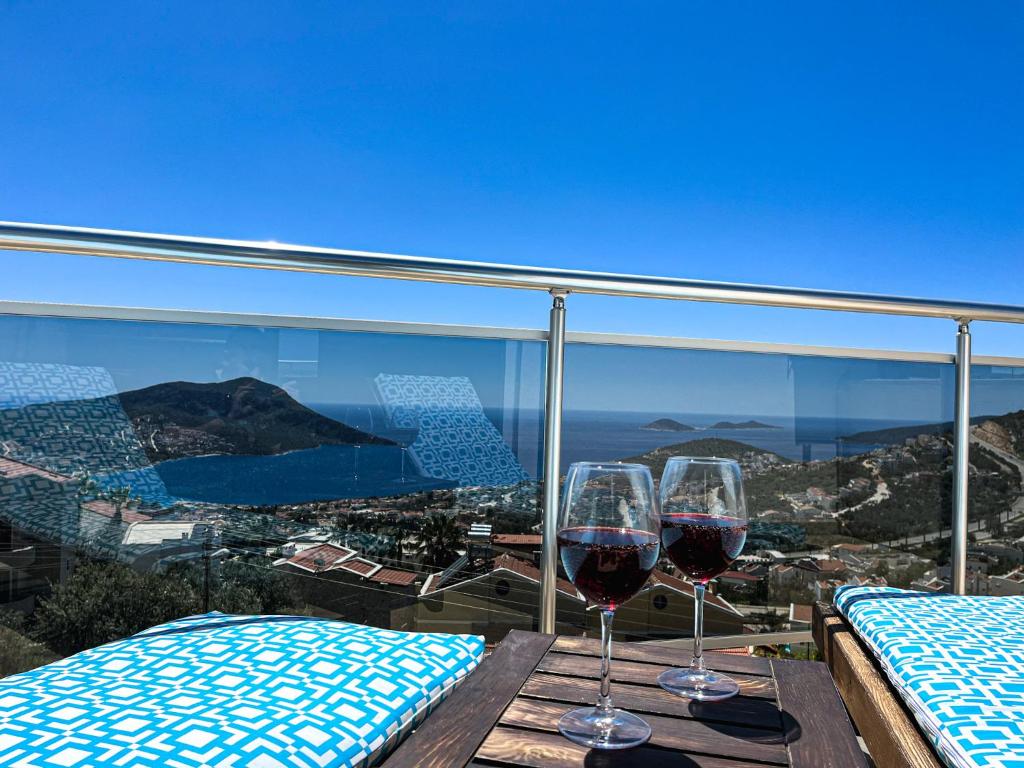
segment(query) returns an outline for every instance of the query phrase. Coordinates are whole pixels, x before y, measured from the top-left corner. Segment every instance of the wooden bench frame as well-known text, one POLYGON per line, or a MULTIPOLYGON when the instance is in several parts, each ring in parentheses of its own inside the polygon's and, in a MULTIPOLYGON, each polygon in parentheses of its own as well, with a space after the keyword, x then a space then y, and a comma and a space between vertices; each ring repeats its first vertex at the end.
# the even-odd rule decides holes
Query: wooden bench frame
POLYGON ((853 721, 865 743, 877 768, 943 768, 943 763, 938 758, 872 653, 862 643, 844 617, 829 603, 817 603, 813 609, 812 629, 813 635, 853 721))

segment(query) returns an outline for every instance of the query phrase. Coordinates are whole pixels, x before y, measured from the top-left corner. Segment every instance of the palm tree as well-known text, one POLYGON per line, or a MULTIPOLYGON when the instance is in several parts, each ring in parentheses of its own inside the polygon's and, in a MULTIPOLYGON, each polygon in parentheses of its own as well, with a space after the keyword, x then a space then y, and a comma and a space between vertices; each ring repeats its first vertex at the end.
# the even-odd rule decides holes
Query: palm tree
POLYGON ((437 567, 443 567, 449 565, 455 558, 457 554, 457 548, 462 544, 462 533, 453 517, 442 514, 432 514, 424 518, 419 533, 419 551, 425 563, 437 567))
POLYGON ((395 525, 388 530, 390 541, 390 550, 389 555, 394 559, 401 561, 404 555, 404 546, 408 537, 408 532, 402 525, 395 525))
POLYGON ((121 522, 123 518, 122 511, 124 507, 129 507, 139 499, 132 496, 132 490, 131 486, 121 486, 109 490, 104 494, 107 500, 113 504, 115 512, 114 519, 117 522, 121 522))
POLYGON ((101 491, 101 487, 92 475, 86 472, 80 475, 76 475, 76 479, 78 483, 75 493, 77 502, 80 508, 83 502, 95 498, 101 491))

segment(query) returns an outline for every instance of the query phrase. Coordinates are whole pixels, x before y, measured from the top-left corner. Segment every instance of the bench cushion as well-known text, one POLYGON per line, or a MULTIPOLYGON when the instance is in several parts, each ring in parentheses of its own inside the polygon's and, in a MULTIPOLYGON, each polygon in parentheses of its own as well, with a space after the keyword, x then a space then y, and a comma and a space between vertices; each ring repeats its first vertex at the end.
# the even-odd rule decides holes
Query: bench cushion
POLYGON ((0 766, 51 767, 56 766, 198 768, 205 765, 238 768, 334 768, 372 765, 379 761, 476 667, 484 652, 483 638, 465 635, 403 633, 307 617, 206 615, 175 621, 25 673, 0 680, 0 766))
POLYGON ((837 590, 835 604, 874 655, 942 759, 955 768, 1024 768, 1024 597, 985 597, 913 592, 891 588, 847 587, 837 590))

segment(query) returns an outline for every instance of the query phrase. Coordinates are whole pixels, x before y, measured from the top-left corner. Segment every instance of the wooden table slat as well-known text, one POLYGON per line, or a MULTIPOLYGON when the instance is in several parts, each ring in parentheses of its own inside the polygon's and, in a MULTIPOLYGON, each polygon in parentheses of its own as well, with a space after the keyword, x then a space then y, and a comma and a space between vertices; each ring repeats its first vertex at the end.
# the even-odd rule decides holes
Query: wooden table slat
POLYGON ((400 745, 387 761, 387 768, 460 768, 472 759, 478 748, 550 646, 556 636, 512 630, 501 643, 462 684, 450 698, 440 704, 419 728, 400 745))
POLYGON ((780 707, 783 711, 784 730, 789 748, 793 768, 813 768, 819 766, 841 766, 845 768, 867 768, 868 763, 858 743, 848 716, 825 664, 778 660, 773 660, 772 665, 778 689, 780 707), (816 728, 802 728, 801 723, 818 723, 816 728))
MULTIPOLYGON (((612 685, 611 696, 615 705, 637 713, 659 714, 673 717, 741 724, 768 730, 782 731, 782 723, 778 708, 774 701, 740 696, 723 702, 711 703, 692 702, 656 687, 620 683, 612 685)), ((581 705, 594 704, 597 694, 597 681, 559 676, 539 672, 533 674, 522 688, 520 695, 581 705)))
MULTIPOLYGON (((652 728, 651 745, 680 751, 761 761, 785 766, 790 763, 782 734, 734 725, 719 724, 711 725, 703 722, 645 714, 643 718, 652 728)), ((506 710, 500 721, 503 725, 558 733, 558 721, 567 712, 573 709, 575 705, 517 698, 506 710)))
POLYGON ((503 766, 519 766, 523 768, 613 768, 753 768, 760 764, 741 760, 700 755, 692 755, 645 746, 608 753, 604 753, 574 744, 558 734, 545 733, 499 726, 492 731, 476 755, 476 759, 503 766))
MULTIPOLYGON (((541 661, 537 671, 597 680, 600 676, 600 658, 576 654, 549 652, 541 661)), ((616 660, 612 665, 612 682, 624 682, 652 686, 657 686, 657 676, 673 667, 661 664, 616 660)), ((732 676, 740 686, 742 695, 776 700, 775 684, 773 678, 733 673, 732 676)))
MULTIPOLYGON (((671 666, 689 666, 692 656, 691 650, 656 644, 617 643, 613 645, 613 659, 652 663, 671 666)), ((704 656, 708 667, 729 674, 736 673, 765 676, 771 676, 771 668, 767 659, 758 657, 709 652, 704 656)), ((598 640, 589 638, 559 636, 552 645, 551 651, 566 653, 573 653, 594 656, 600 656, 600 644, 598 640)))
POLYGON ((741 685, 741 696, 717 703, 697 703, 664 691, 655 682, 662 669, 689 663, 688 651, 660 646, 620 643, 615 646, 612 693, 614 704, 645 718, 653 728, 650 743, 628 750, 591 750, 569 742, 557 730, 558 719, 571 708, 594 705, 598 693, 599 653, 596 641, 513 631, 445 703, 383 763, 385 768, 676 768, 866 768, 867 762, 826 665, 817 662, 773 661, 763 658, 708 654, 711 666, 734 675, 741 685))

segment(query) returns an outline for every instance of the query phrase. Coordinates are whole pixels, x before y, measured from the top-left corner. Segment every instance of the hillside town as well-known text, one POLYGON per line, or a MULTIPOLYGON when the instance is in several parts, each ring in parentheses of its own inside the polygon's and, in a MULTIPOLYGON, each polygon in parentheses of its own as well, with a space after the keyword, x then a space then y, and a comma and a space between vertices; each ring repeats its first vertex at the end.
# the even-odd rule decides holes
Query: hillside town
MULTIPOLYGON (((146 488, 159 480, 141 455, 134 458, 140 488, 103 486, 62 456, 50 462, 38 446, 7 440, 0 448, 0 608, 29 615, 84 562, 111 562, 143 574, 192 580, 205 605, 231 600, 252 611, 298 611, 397 629, 473 631, 495 642, 511 628, 535 628, 539 596, 542 531, 537 481, 412 491, 398 495, 264 506, 226 505, 166 498, 146 488), (268 583, 274 587, 277 605, 252 599, 268 583), (243 573, 263 579, 260 588, 231 581, 243 573)), ((824 461, 796 462, 740 442, 702 438, 686 447, 738 459, 745 475, 750 521, 745 552, 713 583, 706 618, 709 633, 736 634, 807 628, 812 604, 830 600, 840 586, 896 586, 927 591, 946 591, 949 577, 945 482, 949 469, 948 436, 923 432, 861 454, 824 461)), ((1016 436, 994 420, 972 430, 972 482, 985 481, 971 519, 968 587, 971 594, 1024 594, 1024 500, 1016 436)), ((691 635, 694 590, 663 558, 642 593, 620 611, 615 634, 628 639, 672 639, 691 635)), ((582 596, 562 575, 557 592, 559 632, 590 634, 598 630, 582 596)), ((681 445, 669 445, 633 459, 650 465, 654 476, 681 445)))

